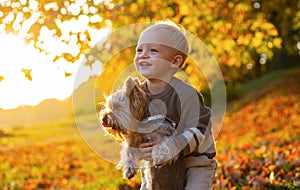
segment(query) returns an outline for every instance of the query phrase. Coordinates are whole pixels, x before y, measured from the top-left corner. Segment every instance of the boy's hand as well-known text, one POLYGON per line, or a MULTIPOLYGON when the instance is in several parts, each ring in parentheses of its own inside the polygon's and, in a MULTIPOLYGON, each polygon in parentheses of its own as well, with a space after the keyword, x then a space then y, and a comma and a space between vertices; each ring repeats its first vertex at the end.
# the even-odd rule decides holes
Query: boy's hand
POLYGON ((155 145, 151 142, 146 142, 148 143, 144 143, 140 144, 139 151, 141 158, 142 159, 148 161, 153 161, 152 156, 153 145, 155 145))
POLYGON ((167 140, 160 143, 161 144, 156 144, 153 142, 141 143, 139 148, 140 158, 140 159, 144 159, 142 160, 153 162, 154 165, 158 165, 168 160, 172 159, 177 156, 180 150, 177 147, 173 137, 167 140))
POLYGON ((159 165, 170 160, 175 160, 178 158, 179 154, 182 149, 182 145, 181 144, 175 136, 173 136, 168 139, 164 141, 159 144, 154 146, 152 152, 152 156, 153 164, 155 165, 159 165))

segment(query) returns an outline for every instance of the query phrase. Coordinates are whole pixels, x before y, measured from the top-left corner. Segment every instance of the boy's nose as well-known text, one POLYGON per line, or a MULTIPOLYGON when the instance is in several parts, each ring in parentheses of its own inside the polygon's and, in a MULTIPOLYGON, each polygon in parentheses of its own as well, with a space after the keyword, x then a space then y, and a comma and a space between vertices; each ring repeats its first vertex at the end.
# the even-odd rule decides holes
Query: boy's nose
POLYGON ((139 55, 140 58, 145 58, 149 57, 148 52, 146 51, 142 51, 139 55))

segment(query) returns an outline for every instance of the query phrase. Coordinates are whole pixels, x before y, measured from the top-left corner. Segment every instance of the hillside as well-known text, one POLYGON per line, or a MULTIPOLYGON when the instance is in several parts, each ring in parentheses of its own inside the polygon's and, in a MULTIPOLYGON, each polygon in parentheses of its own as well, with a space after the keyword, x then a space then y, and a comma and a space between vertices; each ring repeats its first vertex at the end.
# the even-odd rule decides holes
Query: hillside
POLYGON ((220 169, 217 174, 216 181, 216 189, 224 187, 230 188, 235 187, 248 186, 257 189, 293 189, 300 185, 300 96, 299 92, 300 88, 300 70, 298 69, 287 76, 279 80, 275 80, 262 88, 254 90, 261 96, 247 97, 247 100, 243 99, 235 103, 232 110, 227 111, 221 131, 217 139, 218 156, 217 158, 220 164, 220 169))
POLYGON ((15 109, 9 110, 4 110, 0 109, 0 126, 4 127, 25 126, 29 126, 35 124, 58 121, 63 120, 71 116, 72 114, 72 102, 71 97, 62 101, 55 99, 49 99, 44 101, 36 106, 21 106, 15 109))
MULTIPOLYGON (((72 96, 62 101, 55 99, 49 99, 42 102, 36 106, 21 106, 15 109, 7 110, 0 109, 0 128, 3 127, 8 128, 16 126, 27 126, 44 123, 55 122, 67 119, 72 117, 73 113, 72 96)), ((79 111, 87 113, 91 112, 95 107, 88 107, 85 105, 91 105, 94 101, 94 89, 96 77, 90 77, 90 79, 79 86, 74 92, 76 99, 76 111, 79 111)))

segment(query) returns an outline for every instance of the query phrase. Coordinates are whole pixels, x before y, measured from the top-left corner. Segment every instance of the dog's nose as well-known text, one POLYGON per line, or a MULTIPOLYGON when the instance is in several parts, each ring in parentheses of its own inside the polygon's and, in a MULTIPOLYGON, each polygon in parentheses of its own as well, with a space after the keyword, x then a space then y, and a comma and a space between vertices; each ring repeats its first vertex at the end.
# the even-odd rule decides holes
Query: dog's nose
POLYGON ((109 119, 108 115, 105 115, 102 119, 102 124, 105 128, 106 127, 109 125, 109 119))

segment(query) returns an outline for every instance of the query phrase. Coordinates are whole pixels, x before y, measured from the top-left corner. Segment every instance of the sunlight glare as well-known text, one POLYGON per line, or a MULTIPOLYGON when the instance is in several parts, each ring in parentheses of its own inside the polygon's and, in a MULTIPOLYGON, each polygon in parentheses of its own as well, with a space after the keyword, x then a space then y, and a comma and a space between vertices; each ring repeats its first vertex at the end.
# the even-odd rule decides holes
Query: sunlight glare
POLYGON ((5 109, 12 109, 22 105, 29 105, 33 106, 38 104, 44 100, 54 98, 61 100, 70 97, 73 91, 74 87, 75 74, 80 67, 88 75, 81 79, 77 86, 86 81, 89 76, 99 74, 94 71, 99 71, 102 66, 100 62, 93 65, 95 69, 92 70, 88 67, 82 67, 81 63, 82 59, 74 63, 70 63, 61 58, 54 63, 47 57, 45 53, 39 53, 39 50, 34 49, 32 45, 26 45, 21 38, 13 35, 0 33, 0 74, 3 78, 0 82, 0 108, 5 109), (27 79, 21 69, 26 70, 32 70, 30 73, 32 80, 27 79), (72 74, 68 77, 65 77, 65 72, 72 74))

